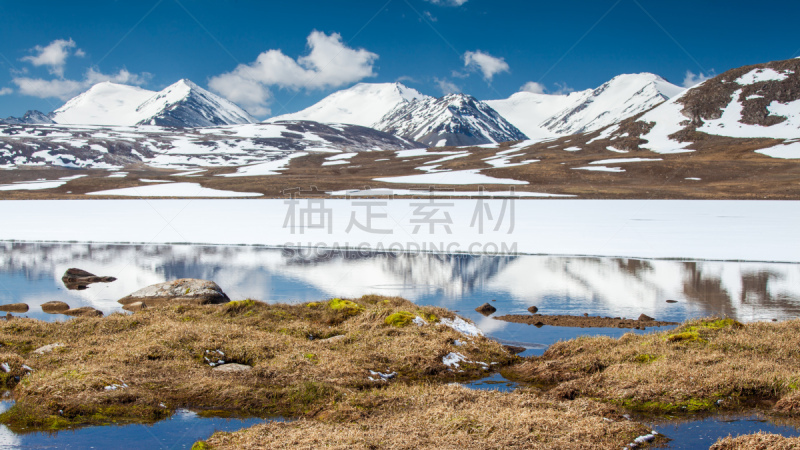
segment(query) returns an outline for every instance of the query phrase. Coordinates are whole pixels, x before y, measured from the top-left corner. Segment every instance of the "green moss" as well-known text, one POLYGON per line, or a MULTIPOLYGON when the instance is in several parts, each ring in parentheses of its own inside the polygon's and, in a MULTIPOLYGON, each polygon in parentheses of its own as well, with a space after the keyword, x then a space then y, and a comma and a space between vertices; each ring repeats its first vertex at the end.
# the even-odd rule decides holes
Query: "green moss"
POLYGON ((638 354, 633 358, 634 362, 642 364, 647 364, 652 362, 658 359, 658 356, 650 354, 638 354))
POLYGON ((404 327, 410 324, 415 319, 416 315, 406 311, 399 311, 388 316, 385 320, 385 324, 388 325, 398 327, 404 327))
POLYGON ((365 309, 360 305, 354 302, 337 298, 335 298, 328 301, 328 307, 333 310, 340 311, 354 311, 359 312, 365 309))
POLYGON ((224 304, 222 311, 223 314, 231 315, 235 315, 250 311, 262 303, 249 299, 244 299, 246 300, 232 301, 224 304))
POLYGON ((638 401, 628 399, 620 401, 616 401, 622 406, 631 410, 638 411, 661 414, 668 413, 693 413, 713 410, 716 405, 714 399, 690 399, 686 401, 673 403, 652 401, 638 401))
POLYGON ((317 355, 313 353, 304 353, 303 356, 305 358, 312 362, 312 363, 317 364, 319 363, 319 360, 317 355))
POLYGON ((667 342, 680 342, 684 343, 693 342, 703 343, 707 342, 705 339, 701 338, 697 331, 687 331, 679 333, 671 334, 666 337, 667 342))
POLYGON ((430 314, 426 316, 427 321, 431 323, 438 323, 440 320, 440 318, 434 314, 430 314))
POLYGON ((210 450, 212 447, 204 441, 197 441, 192 445, 191 450, 210 450))

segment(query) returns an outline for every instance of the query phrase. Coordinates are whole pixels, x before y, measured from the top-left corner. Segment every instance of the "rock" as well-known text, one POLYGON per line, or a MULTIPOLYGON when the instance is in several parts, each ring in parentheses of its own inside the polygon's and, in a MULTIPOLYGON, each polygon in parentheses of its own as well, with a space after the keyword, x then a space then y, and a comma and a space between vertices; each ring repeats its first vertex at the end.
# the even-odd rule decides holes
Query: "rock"
POLYGON ((513 354, 518 354, 523 352, 527 349, 524 347, 509 345, 503 345, 503 348, 507 350, 509 352, 513 354))
POLYGON ((235 363, 227 363, 225 364, 219 365, 213 368, 212 367, 212 371, 222 373, 244 373, 253 370, 251 366, 235 363))
POLYGON ((45 303, 41 304, 41 309, 46 313, 52 314, 61 313, 65 311, 70 309, 70 307, 67 303, 59 301, 50 301, 45 303))
POLYGON ((648 316, 644 314, 641 314, 638 318, 639 321, 653 321, 656 320, 652 317, 648 316))
POLYGON ((665 303, 676 303, 679 301, 670 299, 665 301, 667 302, 665 303))
POLYGON ((536 314, 538 312, 538 308, 536 306, 532 306, 527 309, 531 314, 536 314))
POLYGON ((62 312, 62 314, 77 317, 102 317, 104 313, 94 308, 86 306, 87 307, 82 307, 74 309, 70 309, 62 312))
POLYGON ((138 311, 140 311, 147 308, 147 307, 145 303, 141 301, 137 301, 137 302, 130 303, 123 306, 122 309, 133 312, 138 311))
POLYGON ((342 340, 347 336, 345 335, 336 335, 338 336, 334 336, 327 338, 318 340, 318 342, 325 343, 330 343, 337 342, 342 340))
POLYGON ((62 277, 62 281, 69 290, 83 290, 87 288, 89 284, 102 282, 104 283, 116 281, 116 277, 104 276, 97 276, 89 272, 75 268, 69 268, 62 277))
POLYGON ((474 310, 484 315, 489 315, 495 312, 496 310, 497 309, 488 303, 485 303, 474 310))
POLYGON ((173 281, 152 285, 139 290, 119 300, 121 304, 126 305, 138 302, 145 302, 148 307, 166 303, 191 304, 197 305, 226 303, 230 300, 217 284, 211 281, 196 279, 179 279, 173 281))
POLYGON ((42 354, 49 353, 56 349, 60 347, 64 347, 64 344, 58 343, 53 343, 55 344, 51 344, 40 347, 34 350, 33 351, 34 354, 42 354))
POLYGON ((29 306, 25 303, 16 303, 10 304, 0 305, 0 311, 8 312, 23 313, 28 312, 29 306))

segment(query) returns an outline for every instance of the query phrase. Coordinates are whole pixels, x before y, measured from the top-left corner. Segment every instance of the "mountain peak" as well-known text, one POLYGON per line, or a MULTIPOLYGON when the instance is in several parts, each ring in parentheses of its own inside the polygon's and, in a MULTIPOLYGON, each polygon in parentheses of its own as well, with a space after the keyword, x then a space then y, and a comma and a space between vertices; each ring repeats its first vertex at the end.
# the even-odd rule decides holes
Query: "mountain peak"
POLYGON ((324 123, 342 123, 359 125, 369 127, 390 111, 402 104, 418 99, 428 97, 413 89, 399 82, 389 83, 358 83, 347 89, 334 92, 315 104, 299 112, 277 116, 267 120, 271 122, 282 120, 309 120, 324 123))
POLYGON ((107 81, 96 84, 85 92, 73 98, 51 114, 55 123, 101 125, 122 125, 129 126, 145 124, 178 127, 192 127, 225 125, 256 122, 245 111, 227 100, 221 98, 201 88, 188 79, 181 79, 159 92, 150 91, 139 87, 119 84, 107 81))
POLYGON ((401 137, 433 146, 458 146, 486 144, 527 139, 527 136, 507 121, 487 104, 465 94, 449 94, 438 99, 430 97, 423 98, 401 104, 384 116, 373 128, 394 134, 401 137))

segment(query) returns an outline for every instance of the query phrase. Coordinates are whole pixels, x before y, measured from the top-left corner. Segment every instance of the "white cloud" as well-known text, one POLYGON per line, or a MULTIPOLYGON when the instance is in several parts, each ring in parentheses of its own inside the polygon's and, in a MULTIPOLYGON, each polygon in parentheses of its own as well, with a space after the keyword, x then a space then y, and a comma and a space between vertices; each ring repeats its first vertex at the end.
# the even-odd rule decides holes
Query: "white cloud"
POLYGON ((479 50, 474 51, 476 52, 468 51, 463 55, 465 68, 466 67, 473 70, 479 70, 483 75, 484 79, 489 83, 495 74, 509 71, 509 67, 503 58, 498 58, 490 55, 479 50))
POLYGON ((574 89, 570 87, 564 82, 556 82, 555 85, 558 89, 550 93, 557 95, 565 95, 575 91, 574 90, 574 89))
POLYGON ((124 69, 121 70, 115 74, 104 74, 91 68, 86 72, 83 80, 72 80, 60 78, 48 80, 39 78, 19 77, 13 79, 12 82, 17 85, 21 94, 31 96, 42 98, 58 98, 62 100, 67 100, 80 93, 97 83, 108 81, 122 84, 137 85, 143 84, 149 79, 151 75, 147 73, 139 74, 134 74, 124 69))
POLYGON ((531 81, 524 84, 520 89, 521 92, 529 92, 537 94, 545 94, 546 90, 545 86, 540 83, 531 81))
POLYGON ((434 78, 435 83, 439 89, 444 95, 461 92, 461 89, 457 85, 450 81, 445 79, 434 78))
POLYGON ((438 5, 449 6, 460 6, 466 3, 469 0, 425 0, 427 1, 434 4, 438 5))
POLYGON ((64 73, 64 68, 67 58, 72 54, 79 56, 85 56, 85 52, 80 49, 72 50, 76 47, 76 43, 71 39, 68 40, 58 39, 45 46, 36 46, 30 50, 36 54, 24 57, 21 60, 29 62, 35 66, 47 66, 50 73, 59 77, 63 77, 64 73))
POLYGON ((294 90, 335 88, 376 75, 373 69, 378 55, 363 49, 355 49, 345 46, 339 33, 327 34, 314 30, 307 38, 308 54, 294 59, 275 49, 261 53, 254 62, 237 66, 233 71, 213 77, 209 80, 209 87, 230 100, 239 104, 256 116, 269 113, 268 104, 271 97, 269 87, 274 86, 294 90))
POLYGON ((705 80, 712 78, 716 76, 713 71, 709 74, 705 74, 701 73, 695 74, 687 69, 682 85, 683 87, 688 88, 696 85, 705 80))
POLYGON ((424 18, 425 18, 431 22, 437 22, 438 20, 433 14, 428 11, 424 11, 423 14, 424 18))
POLYGON ((2 87, 4 88, 0 88, 0 96, 12 94, 13 93, 13 89, 6 87, 2 87))

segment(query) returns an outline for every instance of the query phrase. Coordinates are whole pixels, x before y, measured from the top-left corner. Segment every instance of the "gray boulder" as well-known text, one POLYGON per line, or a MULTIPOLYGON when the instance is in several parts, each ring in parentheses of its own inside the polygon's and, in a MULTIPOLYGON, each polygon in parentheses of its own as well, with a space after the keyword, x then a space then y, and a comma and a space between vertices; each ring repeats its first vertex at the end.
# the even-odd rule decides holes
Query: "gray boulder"
POLYGON ((173 304, 190 304, 197 305, 226 303, 230 301, 228 297, 216 283, 207 280, 193 279, 180 279, 152 285, 139 290, 117 301, 124 305, 141 302, 147 307, 168 303, 173 304))

